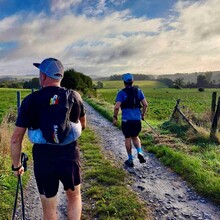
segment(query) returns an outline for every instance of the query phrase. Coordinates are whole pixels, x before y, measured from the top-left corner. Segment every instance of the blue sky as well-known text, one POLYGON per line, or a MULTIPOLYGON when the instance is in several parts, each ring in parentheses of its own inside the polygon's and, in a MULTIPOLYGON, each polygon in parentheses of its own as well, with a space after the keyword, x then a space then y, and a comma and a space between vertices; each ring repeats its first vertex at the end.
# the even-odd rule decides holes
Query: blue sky
POLYGON ((66 69, 73 68, 87 75, 109 76, 115 74, 122 74, 126 72, 131 72, 137 74, 170 74, 220 70, 220 0, 104 0, 24 0, 20 1, 14 0, 0 0, 1 11, 0 16, 0 75, 18 75, 35 74, 39 73, 31 63, 36 62, 41 62, 44 58, 53 57, 60 59, 66 69))

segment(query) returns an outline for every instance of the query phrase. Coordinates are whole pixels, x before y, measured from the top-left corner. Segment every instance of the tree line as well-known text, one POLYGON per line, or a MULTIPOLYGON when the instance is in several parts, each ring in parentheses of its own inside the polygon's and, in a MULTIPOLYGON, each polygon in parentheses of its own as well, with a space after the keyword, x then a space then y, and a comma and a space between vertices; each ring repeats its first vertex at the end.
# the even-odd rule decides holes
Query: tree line
MULTIPOLYGON (((81 92, 84 94, 88 94, 93 92, 93 84, 92 79, 88 76, 84 75, 84 74, 73 69, 69 69, 64 72, 64 76, 61 82, 61 86, 69 89, 73 89, 81 92)), ((39 78, 32 78, 31 80, 27 81, 20 81, 12 80, 12 81, 8 79, 0 82, 0 88, 15 88, 34 89, 39 89, 39 78)))
MULTIPOLYGON (((181 89, 182 88, 220 88, 220 82, 218 81, 212 80, 212 71, 204 74, 198 74, 195 82, 185 82, 185 80, 182 76, 173 80, 172 79, 161 76, 156 79, 150 75, 137 74, 133 74, 135 80, 152 80, 161 82, 167 85, 168 87, 173 88, 181 89)), ((103 83, 100 81, 97 82, 97 85, 93 85, 92 79, 88 76, 84 75, 84 74, 73 69, 65 70, 63 81, 62 79, 61 86, 68 88, 71 88, 78 91, 81 91, 83 94, 94 93, 96 89, 103 88, 103 83)), ((12 80, 7 78, 0 80, 0 88, 16 88, 35 89, 39 89, 39 78, 33 78, 28 81, 19 81, 15 79, 12 80)), ((122 75, 111 75, 108 80, 122 80, 122 75)))
POLYGON ((195 83, 189 82, 186 83, 184 80, 184 78, 176 78, 176 79, 172 81, 171 79, 167 78, 161 78, 157 80, 164 83, 168 86, 168 87, 180 89, 183 88, 220 88, 220 83, 215 81, 216 80, 211 80, 212 76, 211 74, 200 74, 202 75, 198 75, 195 83))

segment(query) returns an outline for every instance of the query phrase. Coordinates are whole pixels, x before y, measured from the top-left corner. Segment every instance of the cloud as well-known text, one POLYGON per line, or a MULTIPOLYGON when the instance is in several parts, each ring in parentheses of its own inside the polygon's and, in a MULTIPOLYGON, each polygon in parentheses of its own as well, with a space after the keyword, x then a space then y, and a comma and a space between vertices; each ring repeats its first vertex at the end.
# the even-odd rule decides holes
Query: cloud
POLYGON ((0 44, 0 70, 1 74, 6 72, 15 73, 27 73, 36 71, 31 63, 40 61, 46 57, 56 57, 61 60, 66 68, 73 68, 86 74, 107 75, 118 74, 129 71, 134 73, 155 74, 216 70, 220 69, 220 43, 219 39, 220 29, 218 22, 220 19, 220 0, 196 1, 178 1, 173 7, 169 18, 160 18, 148 19, 147 17, 135 18, 128 9, 120 12, 109 10, 108 4, 124 4, 126 1, 118 1, 112 0, 108 1, 100 0, 91 5, 85 4, 89 2, 87 1, 76 0, 66 1, 53 0, 51 9, 54 13, 50 17, 44 13, 17 14, 7 18, 0 20, 0 31, 1 29, 0 41, 6 45, 0 44), (86 15, 70 13, 63 12, 73 7, 82 7, 83 3, 85 5, 86 15), (55 15, 57 11, 62 12, 59 16, 55 15), (15 69, 15 64, 20 67, 15 69), (89 13, 89 6, 92 8, 89 13))
POLYGON ((79 4, 83 1, 81 0, 52 0, 51 3, 51 11, 56 13, 58 11, 63 11, 79 4))

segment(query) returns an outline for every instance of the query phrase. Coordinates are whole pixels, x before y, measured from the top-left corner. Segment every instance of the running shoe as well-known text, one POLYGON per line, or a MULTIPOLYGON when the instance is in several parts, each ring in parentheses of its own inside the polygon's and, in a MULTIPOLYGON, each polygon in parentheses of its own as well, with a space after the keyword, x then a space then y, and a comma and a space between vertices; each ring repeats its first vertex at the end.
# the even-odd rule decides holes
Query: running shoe
POLYGON ((138 158, 140 163, 145 163, 146 161, 144 157, 141 153, 138 153, 138 158))
POLYGON ((129 167, 134 167, 134 165, 133 160, 126 160, 124 164, 129 167))

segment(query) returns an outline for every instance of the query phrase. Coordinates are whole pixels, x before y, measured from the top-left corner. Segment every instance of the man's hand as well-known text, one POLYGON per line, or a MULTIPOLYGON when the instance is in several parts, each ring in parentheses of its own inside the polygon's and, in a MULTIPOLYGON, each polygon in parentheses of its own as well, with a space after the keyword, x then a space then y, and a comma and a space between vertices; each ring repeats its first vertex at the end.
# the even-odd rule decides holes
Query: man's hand
POLYGON ((114 118, 113 121, 113 125, 117 125, 117 119, 114 118))
POLYGON ((116 125, 117 125, 117 115, 114 115, 113 118, 113 124, 116 125))
POLYGON ((16 176, 23 175, 24 171, 24 167, 22 165, 21 168, 19 170, 15 171, 14 172, 15 177, 16 176))

